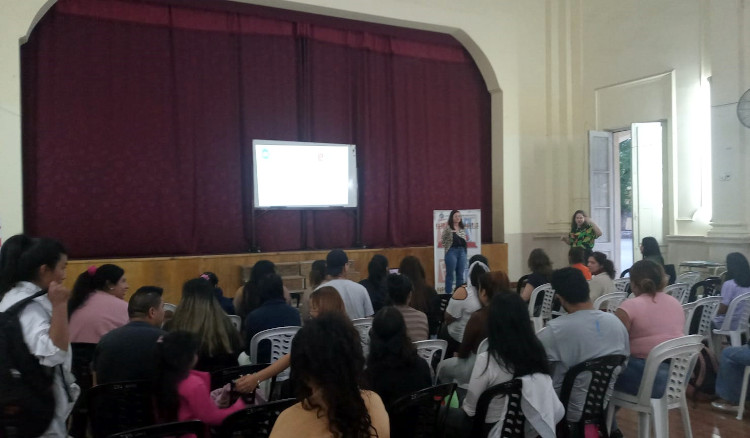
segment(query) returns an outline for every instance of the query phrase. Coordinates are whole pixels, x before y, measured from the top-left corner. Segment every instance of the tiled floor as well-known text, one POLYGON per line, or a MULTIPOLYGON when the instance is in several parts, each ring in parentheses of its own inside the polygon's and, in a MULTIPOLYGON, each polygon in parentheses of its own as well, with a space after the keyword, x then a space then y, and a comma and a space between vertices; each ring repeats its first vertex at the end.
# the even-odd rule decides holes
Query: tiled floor
MULTIPOLYGON (((717 411, 712 408, 709 402, 698 402, 694 404, 689 401, 690 420, 693 437, 698 438, 733 438, 750 437, 750 412, 746 412, 742 421, 736 419, 734 415, 717 411)), ((625 438, 638 437, 638 417, 636 412, 621 409, 617 416, 619 426, 625 438)), ((678 408, 669 411, 669 437, 685 437, 680 414, 678 408)))

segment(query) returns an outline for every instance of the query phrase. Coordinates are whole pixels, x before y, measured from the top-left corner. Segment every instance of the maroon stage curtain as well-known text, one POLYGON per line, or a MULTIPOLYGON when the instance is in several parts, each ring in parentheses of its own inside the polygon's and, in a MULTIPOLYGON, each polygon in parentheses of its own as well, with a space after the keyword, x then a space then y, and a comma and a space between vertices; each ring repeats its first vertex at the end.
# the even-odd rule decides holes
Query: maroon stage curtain
POLYGON ((362 238, 368 246, 403 246, 432 244, 432 209, 483 208, 483 240, 491 236, 490 135, 489 95, 475 64, 455 40, 443 35, 224 2, 117 1, 61 0, 41 21, 22 50, 24 207, 26 232, 60 238, 74 257, 96 257, 231 253, 247 251, 253 226, 260 246, 265 251, 353 246, 356 235, 355 216, 348 210, 314 211, 271 211, 252 214, 252 139, 273 139, 357 144, 362 238))

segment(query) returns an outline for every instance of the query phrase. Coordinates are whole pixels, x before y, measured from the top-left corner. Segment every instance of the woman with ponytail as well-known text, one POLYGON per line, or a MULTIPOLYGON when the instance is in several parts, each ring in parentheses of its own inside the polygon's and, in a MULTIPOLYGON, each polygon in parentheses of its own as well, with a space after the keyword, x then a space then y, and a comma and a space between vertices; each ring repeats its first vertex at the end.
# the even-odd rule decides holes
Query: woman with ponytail
MULTIPOLYGON (((661 265, 648 260, 637 261, 631 268, 630 273, 631 289, 635 297, 624 301, 614 314, 622 321, 628 331, 630 339, 630 357, 626 368, 621 372, 615 386, 615 390, 637 395, 647 356, 654 347, 662 342, 683 336, 684 314, 681 304, 677 299, 663 292, 667 282, 667 278, 661 265)), ((652 398, 660 398, 665 391, 669 365, 665 363, 659 369, 652 392, 652 398)))
POLYGON ((5 312, 10 307, 20 301, 47 290, 46 294, 41 294, 21 310, 18 315, 24 340, 31 354, 35 356, 43 366, 55 369, 53 390, 55 399, 55 409, 53 418, 42 436, 47 437, 67 436, 66 420, 80 392, 70 371, 72 356, 70 352, 67 308, 70 291, 61 284, 66 277, 67 251, 58 241, 46 238, 33 238, 23 235, 17 235, 8 239, 0 250, 0 312, 5 312))
POLYGON ((112 330, 128 323, 128 305, 124 298, 129 287, 122 268, 112 264, 105 264, 99 267, 91 266, 78 277, 72 291, 72 295, 68 305, 70 320, 70 328, 71 342, 78 343, 98 343, 102 336, 112 330))
POLYGON ((601 252, 594 252, 589 256, 587 265, 592 275, 589 285, 590 292, 589 297, 592 302, 602 295, 616 291, 614 283, 615 271, 613 262, 607 258, 605 254, 601 252))

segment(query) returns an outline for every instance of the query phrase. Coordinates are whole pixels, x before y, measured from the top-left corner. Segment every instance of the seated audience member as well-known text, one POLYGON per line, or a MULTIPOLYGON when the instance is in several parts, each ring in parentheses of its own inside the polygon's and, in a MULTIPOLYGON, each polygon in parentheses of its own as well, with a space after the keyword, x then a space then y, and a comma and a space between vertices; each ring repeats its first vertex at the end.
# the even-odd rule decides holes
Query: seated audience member
POLYGON ((488 337, 487 324, 489 311, 488 307, 494 295, 510 291, 509 280, 506 274, 501 271, 483 273, 479 278, 479 290, 478 297, 483 307, 472 314, 466 326, 462 343, 454 357, 448 358, 442 364, 438 378, 443 383, 452 383, 465 384, 469 382, 480 343, 488 337))
POLYGON ((388 438, 390 434, 389 419, 382 401, 376 393, 359 388, 365 362, 359 335, 347 317, 329 311, 321 315, 304 326, 293 339, 291 353, 291 383, 297 390, 298 403, 282 412, 275 423, 270 438, 325 437, 373 437, 388 438))
MULTIPOLYGON (((662 266, 647 260, 642 260, 635 263, 630 270, 631 289, 635 297, 624 301, 614 314, 621 320, 628 331, 630 343, 630 357, 626 367, 619 376, 615 386, 616 390, 633 395, 637 394, 644 369, 646 358, 653 348, 662 342, 683 336, 684 314, 680 301, 662 291, 668 282, 662 266)), ((667 363, 663 363, 660 367, 655 381, 652 393, 652 398, 660 398, 665 391, 669 367, 667 363)))
POLYGON ((462 342, 466 325, 469 319, 474 312, 482 307, 478 297, 477 287, 480 275, 489 271, 488 262, 485 256, 479 255, 475 255, 470 258, 469 275, 469 280, 468 284, 456 288, 445 310, 444 321, 446 326, 445 333, 440 334, 443 338, 448 341, 448 347, 446 353, 446 357, 452 357, 453 353, 457 351, 462 342))
MULTIPOLYGON (((539 339, 544 347, 551 366, 554 387, 559 396, 565 375, 570 368, 587 360, 614 354, 629 355, 629 340, 628 333, 621 321, 614 315, 594 308, 589 296, 589 285, 579 270, 572 268, 563 268, 553 273, 551 284, 561 302, 562 306, 568 313, 549 321, 545 329, 538 334, 539 339)), ((576 380, 567 411, 567 421, 579 421, 590 379, 590 375, 580 377, 576 380)))
POLYGON ((549 283, 553 271, 551 262, 547 254, 540 248, 536 248, 530 253, 527 264, 531 272, 522 291, 521 296, 526 303, 530 300, 533 290, 541 285, 549 283))
MULTIPOLYGON (((721 288, 721 302, 714 321, 715 328, 719 328, 723 323, 727 310, 733 299, 739 296, 750 292, 750 266, 747 259, 741 253, 735 252, 727 255, 726 260, 727 271, 726 275, 726 279, 721 288)), ((730 329, 736 329, 739 323, 738 318, 730 323, 730 329)), ((740 315, 735 315, 736 319, 740 315)))
POLYGON ((183 295, 172 319, 165 324, 165 329, 170 332, 182 330, 195 334, 200 342, 198 361, 194 369, 209 372, 238 365, 237 358, 242 349, 242 345, 239 333, 214 297, 213 288, 209 282, 201 277, 187 281, 183 287, 183 295))
POLYGON ((366 288, 371 301, 374 312, 379 311, 385 304, 387 296, 387 289, 386 278, 388 274, 388 261, 386 257, 379 254, 373 256, 368 265, 368 277, 358 283, 366 288))
MULTIPOLYGON (((736 414, 738 411, 738 406, 740 399, 745 367, 750 366, 750 345, 746 344, 738 347, 727 347, 722 351, 719 363, 719 368, 716 381, 716 393, 721 399, 712 402, 712 406, 720 410, 736 414)), ((749 390, 746 399, 750 399, 750 392, 749 390)))
POLYGON ((112 264, 106 264, 99 267, 91 266, 78 277, 73 288, 68 306, 70 321, 69 326, 71 343, 98 343, 101 337, 113 329, 123 326, 128 322, 128 304, 124 301, 124 297, 129 287, 122 268, 112 264))
POLYGON ((592 275, 589 285, 589 298, 592 302, 601 296, 616 291, 614 282, 615 274, 614 263, 610 260, 608 260, 605 254, 600 252, 593 252, 588 259, 588 267, 592 275))
POLYGON ((345 305, 347 313, 351 319, 358 319, 372 316, 374 314, 373 310, 372 303, 365 287, 357 283, 346 278, 346 274, 348 270, 349 262, 348 258, 345 252, 337 249, 329 252, 326 259, 327 274, 332 278, 322 285, 332 287, 338 291, 345 305))
POLYGON ((640 250, 644 260, 648 260, 658 264, 664 266, 665 263, 662 255, 660 249, 658 242, 654 237, 643 237, 640 247, 640 250))
MULTIPOLYGON (((255 335, 261 331, 274 328, 301 325, 299 311, 288 304, 284 299, 282 278, 275 274, 269 274, 260 282, 260 291, 262 303, 260 307, 248 314, 245 324, 246 351, 249 356, 250 342, 255 335)), ((270 363, 270 340, 259 343, 258 350, 258 363, 270 363)))
POLYGON ((260 283, 266 275, 275 274, 275 266, 271 261, 265 260, 259 260, 251 269, 249 281, 242 286, 236 293, 233 302, 236 314, 244 320, 249 313, 259 307, 261 303, 259 287, 260 283))
POLYGON ((166 333, 160 328, 164 318, 164 313, 162 296, 163 288, 152 286, 145 286, 138 289, 130 298, 128 305, 128 314, 130 318, 130 322, 122 327, 113 330, 102 337, 97 346, 94 354, 93 363, 97 384, 134 380, 150 380, 154 378, 155 372, 154 355, 157 339, 166 333))
POLYGON ((427 340, 429 337, 429 327, 426 315, 422 312, 415 309, 409 306, 412 292, 412 286, 410 280, 406 276, 399 274, 389 274, 387 278, 387 282, 389 302, 401 313, 405 322, 407 329, 407 334, 412 342, 427 340))
MULTIPOLYGON (((520 377, 522 383, 522 395, 526 403, 524 410, 526 417, 526 436, 555 437, 555 425, 563 418, 565 411, 554 391, 544 347, 537 338, 529 321, 528 307, 518 295, 513 293, 501 293, 493 297, 490 304, 488 326, 488 350, 478 355, 471 377, 468 391, 462 407, 463 411, 471 418, 475 415, 478 399, 485 390, 495 385, 520 377)), ((495 399, 490 403, 485 422, 493 424, 501 420, 507 408, 507 398, 501 397, 495 399)), ((455 411, 451 409, 451 423, 454 425, 455 411)))
MULTIPOLYGON (((325 313, 336 313, 347 316, 343 301, 339 293, 334 288, 323 286, 313 292, 310 297, 310 314, 312 320, 325 313)), ((273 363, 269 366, 256 373, 240 377, 236 383, 237 390, 241 392, 248 393, 253 392, 259 383, 271 378, 286 370, 290 364, 290 355, 286 354, 273 363)))
POLYGON ((386 406, 401 397, 428 387, 432 386, 431 370, 426 361, 417 355, 416 349, 407 335, 407 328, 401 313, 395 307, 386 306, 375 315, 369 335, 370 339, 369 354, 367 358, 367 367, 365 371, 365 388, 372 390, 378 394, 386 406))
POLYGON ((584 263, 586 263, 586 249, 579 247, 572 247, 569 251, 568 256, 570 267, 580 270, 583 274, 586 280, 591 280, 592 276, 591 272, 588 268, 584 263))
POLYGON ((308 276, 308 286, 303 295, 299 310, 301 319, 303 324, 310 319, 310 297, 313 291, 321 285, 325 281, 326 273, 326 265, 325 260, 317 260, 312 263, 310 272, 308 276))
POLYGON ((223 290, 218 286, 219 280, 215 273, 209 271, 202 273, 200 277, 206 279, 214 288, 215 297, 224 311, 229 315, 234 315, 235 311, 233 301, 233 299, 223 296, 223 290))
POLYGON ((426 283, 424 268, 418 258, 414 256, 406 256, 399 266, 399 273, 409 278, 412 283, 412 292, 410 306, 426 314, 427 316, 431 335, 437 334, 437 329, 443 318, 443 313, 440 309, 440 301, 435 289, 426 283))
POLYGON ((182 331, 176 331, 167 334, 157 342, 157 370, 154 386, 157 411, 159 422, 165 422, 199 420, 203 422, 208 426, 219 426, 227 416, 244 408, 245 405, 241 398, 232 405, 224 409, 220 408, 211 398, 210 373, 193 370, 201 343, 193 333, 182 331))

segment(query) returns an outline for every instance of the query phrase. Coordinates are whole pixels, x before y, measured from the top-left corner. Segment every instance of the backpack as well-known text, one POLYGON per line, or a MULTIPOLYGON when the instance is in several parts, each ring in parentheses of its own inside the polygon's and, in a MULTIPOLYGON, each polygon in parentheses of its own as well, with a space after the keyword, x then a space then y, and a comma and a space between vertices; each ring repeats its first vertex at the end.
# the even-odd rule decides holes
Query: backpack
POLYGON ((687 387, 686 394, 693 399, 693 401, 700 399, 703 400, 711 400, 715 398, 715 386, 718 369, 718 362, 712 350, 705 345, 705 342, 697 357, 695 366, 687 387))
POLYGON ((24 340, 18 315, 30 301, 48 292, 43 290, 16 303, 4 312, 0 312, 0 389, 0 438, 37 437, 46 431, 54 415, 55 408, 53 368, 43 366, 30 351, 24 340))

